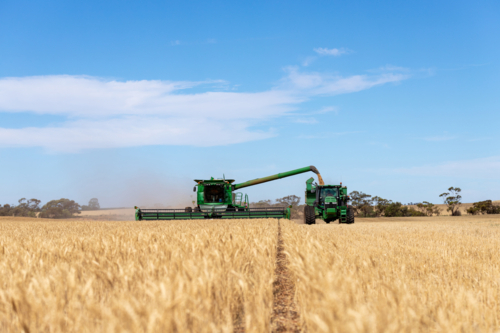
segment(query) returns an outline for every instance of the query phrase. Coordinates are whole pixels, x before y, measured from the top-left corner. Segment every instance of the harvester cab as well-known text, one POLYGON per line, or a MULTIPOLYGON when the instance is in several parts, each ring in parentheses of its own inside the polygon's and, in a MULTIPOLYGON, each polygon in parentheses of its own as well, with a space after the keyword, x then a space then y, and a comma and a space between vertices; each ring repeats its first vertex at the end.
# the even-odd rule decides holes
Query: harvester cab
POLYGON ((290 207, 249 208, 249 204, 248 195, 235 191, 243 188, 311 171, 317 174, 321 184, 322 183, 321 176, 318 171, 314 166, 306 167, 270 176, 256 179, 241 183, 234 184, 235 180, 231 179, 216 179, 212 177, 207 180, 195 179, 196 184, 193 189, 196 193, 196 206, 182 209, 144 209, 136 208, 136 220, 154 220, 191 219, 224 218, 290 218, 290 207))
POLYGON ((306 181, 306 188, 305 197, 306 205, 304 209, 304 222, 307 224, 315 224, 316 219, 323 219, 327 224, 338 219, 340 223, 354 223, 354 213, 352 209, 348 204, 349 198, 347 194, 347 187, 340 185, 324 185, 313 184, 314 179, 312 177, 306 181))

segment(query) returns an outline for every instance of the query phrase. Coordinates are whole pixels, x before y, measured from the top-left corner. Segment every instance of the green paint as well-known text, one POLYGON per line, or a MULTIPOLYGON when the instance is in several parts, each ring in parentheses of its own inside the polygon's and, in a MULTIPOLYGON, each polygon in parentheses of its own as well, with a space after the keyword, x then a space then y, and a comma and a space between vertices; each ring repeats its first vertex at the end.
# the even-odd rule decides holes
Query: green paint
MULTIPOLYGON (((341 223, 354 223, 354 218, 352 214, 352 221, 349 220, 348 214, 351 209, 348 206, 348 201, 350 200, 347 194, 347 187, 341 185, 321 185, 313 184, 314 178, 311 178, 306 181, 305 202, 307 206, 315 208, 312 210, 306 209, 304 212, 309 211, 314 213, 316 219, 321 219, 328 223, 337 220, 341 223)), ((312 218, 310 220, 311 224, 314 223, 312 218)))

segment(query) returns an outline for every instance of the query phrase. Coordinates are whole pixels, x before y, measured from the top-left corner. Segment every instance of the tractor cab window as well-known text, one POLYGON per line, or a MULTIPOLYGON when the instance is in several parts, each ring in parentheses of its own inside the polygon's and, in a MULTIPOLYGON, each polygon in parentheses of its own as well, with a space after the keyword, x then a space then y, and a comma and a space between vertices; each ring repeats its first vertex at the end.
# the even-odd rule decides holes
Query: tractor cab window
POLYGON ((223 203, 224 201, 224 188, 223 186, 211 185, 206 185, 204 190, 205 202, 206 203, 223 203))
POLYGON ((331 196, 335 197, 336 199, 338 196, 338 189, 336 188, 322 188, 320 194, 320 201, 323 202, 326 197, 331 196))

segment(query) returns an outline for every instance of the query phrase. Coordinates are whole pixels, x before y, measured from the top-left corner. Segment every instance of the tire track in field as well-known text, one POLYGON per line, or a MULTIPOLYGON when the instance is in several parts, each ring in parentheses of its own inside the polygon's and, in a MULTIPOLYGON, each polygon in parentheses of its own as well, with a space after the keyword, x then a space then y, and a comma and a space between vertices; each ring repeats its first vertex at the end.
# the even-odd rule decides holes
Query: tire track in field
POLYGON ((273 312, 271 320, 271 326, 272 332, 301 332, 300 325, 300 317, 294 300, 295 290, 295 286, 291 275, 288 269, 288 259, 284 252, 284 244, 281 232, 281 224, 279 219, 278 222, 278 243, 276 260, 275 279, 273 283, 273 312))

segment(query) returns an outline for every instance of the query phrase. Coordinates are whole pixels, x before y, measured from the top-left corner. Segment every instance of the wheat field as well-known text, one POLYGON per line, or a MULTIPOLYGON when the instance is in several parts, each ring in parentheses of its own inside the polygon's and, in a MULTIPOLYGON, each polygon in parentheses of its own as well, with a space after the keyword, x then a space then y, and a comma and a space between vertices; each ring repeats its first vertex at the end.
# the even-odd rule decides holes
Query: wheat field
MULTIPOLYGON (((272 324, 276 290, 276 267, 278 224, 277 220, 171 221, 130 222, 79 220, 50 220, 4 217, 0 219, 0 332, 269 332, 275 330, 272 324)), ((358 219, 354 225, 324 224, 308 226, 285 220, 279 221, 283 248, 286 255, 293 308, 299 315, 298 325, 290 331, 327 332, 500 332, 500 217, 457 217, 384 219, 358 219)))
POLYGON ((0 320, 0 332, 119 332, 231 332, 240 325, 250 332, 269 332, 269 319, 272 308, 272 284, 276 245, 277 224, 266 221, 212 221, 208 223, 192 221, 128 222, 97 222, 49 221, 3 218, 0 222, 0 320))
POLYGON ((312 332, 500 332, 500 220, 484 216, 473 221, 469 218, 438 218, 402 219, 398 222, 383 222, 361 223, 355 225, 318 225, 313 228, 289 223, 284 230, 284 239, 290 259, 290 269, 296 281, 296 299, 304 326, 312 332))

